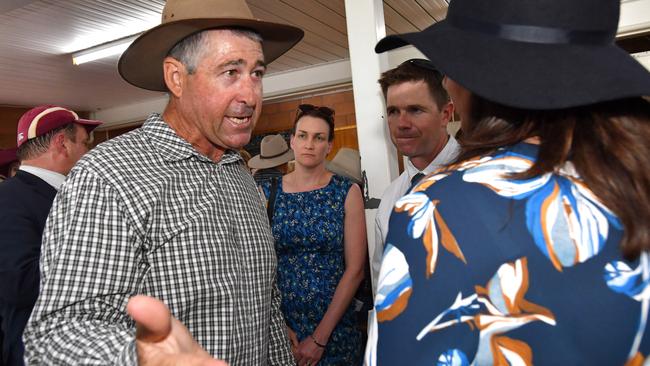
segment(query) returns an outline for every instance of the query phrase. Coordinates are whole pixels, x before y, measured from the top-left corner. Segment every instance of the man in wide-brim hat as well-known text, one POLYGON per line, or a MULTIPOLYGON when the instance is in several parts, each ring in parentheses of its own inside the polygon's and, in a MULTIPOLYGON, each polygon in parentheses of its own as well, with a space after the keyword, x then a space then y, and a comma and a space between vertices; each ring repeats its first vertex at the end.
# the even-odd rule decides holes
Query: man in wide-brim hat
POLYGON ((97 362, 115 364, 222 364, 213 357, 234 365, 293 364, 275 281, 276 262, 270 229, 253 180, 237 152, 248 142, 262 107, 262 80, 267 64, 286 52, 302 38, 303 32, 295 27, 254 19, 244 0, 167 0, 162 16, 162 24, 142 34, 124 53, 119 62, 119 72, 128 83, 150 90, 168 91, 169 101, 162 115, 153 113, 139 129, 101 145, 75 167, 56 199, 44 237, 42 262, 44 270, 40 296, 25 335, 27 362, 37 364, 81 364, 97 362))
POLYGON ((253 177, 259 186, 267 180, 280 179, 283 175, 288 173, 288 163, 294 159, 294 153, 291 149, 282 135, 278 134, 264 136, 260 144, 260 154, 253 156, 248 162, 249 168, 254 169, 253 177))

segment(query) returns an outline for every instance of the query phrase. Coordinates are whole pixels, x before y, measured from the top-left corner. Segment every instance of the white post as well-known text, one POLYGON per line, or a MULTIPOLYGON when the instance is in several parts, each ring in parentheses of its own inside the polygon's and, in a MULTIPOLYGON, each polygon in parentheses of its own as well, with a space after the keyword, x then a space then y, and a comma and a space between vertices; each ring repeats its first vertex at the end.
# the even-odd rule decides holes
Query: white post
MULTIPOLYGON (((377 55, 374 51, 375 44, 385 35, 385 30, 382 0, 345 0, 346 19, 352 75, 357 130, 362 169, 366 172, 370 197, 379 198, 390 182, 398 176, 398 165, 396 151, 390 140, 385 115, 385 103, 378 81, 382 71, 387 69, 388 62, 386 53, 377 55)), ((374 251, 374 227, 375 209, 366 211, 369 252, 371 256, 374 251)))

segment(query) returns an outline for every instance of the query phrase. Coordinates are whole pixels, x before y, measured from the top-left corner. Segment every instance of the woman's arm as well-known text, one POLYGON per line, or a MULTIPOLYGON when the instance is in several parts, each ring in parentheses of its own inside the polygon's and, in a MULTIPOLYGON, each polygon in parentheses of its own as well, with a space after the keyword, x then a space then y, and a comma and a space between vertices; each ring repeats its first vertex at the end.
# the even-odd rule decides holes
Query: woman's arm
POLYGON ((348 191, 345 203, 344 232, 344 244, 345 270, 341 279, 338 284, 331 302, 324 316, 312 334, 313 338, 309 337, 301 341, 299 348, 299 365, 307 365, 307 360, 311 361, 311 365, 315 365, 322 355, 323 349, 315 343, 326 345, 330 336, 335 327, 347 309, 364 277, 364 269, 367 253, 366 226, 362 195, 359 186, 354 183, 348 191))

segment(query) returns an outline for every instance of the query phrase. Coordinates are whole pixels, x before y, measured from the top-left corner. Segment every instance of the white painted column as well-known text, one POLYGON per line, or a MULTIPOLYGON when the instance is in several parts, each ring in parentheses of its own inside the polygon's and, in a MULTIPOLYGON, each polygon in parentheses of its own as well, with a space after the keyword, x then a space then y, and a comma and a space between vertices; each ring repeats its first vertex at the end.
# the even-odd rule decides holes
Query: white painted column
MULTIPOLYGON (((383 192, 394 178, 398 177, 398 165, 396 151, 390 140, 385 115, 385 108, 384 99, 378 82, 381 72, 387 69, 388 62, 386 53, 377 55, 374 51, 375 44, 385 35, 383 4, 382 0, 345 0, 346 18, 352 77, 356 120, 362 169, 365 170, 368 180, 370 197, 380 198, 383 192)), ((368 237, 369 254, 373 255, 375 242, 374 237, 374 226, 375 210, 366 210, 366 218, 368 237)))

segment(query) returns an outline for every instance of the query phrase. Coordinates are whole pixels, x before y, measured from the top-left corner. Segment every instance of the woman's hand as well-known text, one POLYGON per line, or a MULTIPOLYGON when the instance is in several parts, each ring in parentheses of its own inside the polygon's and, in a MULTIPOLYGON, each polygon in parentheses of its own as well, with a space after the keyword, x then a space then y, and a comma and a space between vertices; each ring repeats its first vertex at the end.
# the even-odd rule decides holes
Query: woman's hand
POLYGON ((324 348, 316 345, 310 335, 300 342, 298 346, 298 355, 297 360, 298 366, 313 366, 317 365, 321 358, 324 352, 324 348))
POLYGON ((205 351, 193 338, 185 326, 171 315, 167 307, 160 301, 151 297, 138 295, 131 298, 127 305, 127 312, 136 322, 136 346, 139 365, 174 366, 186 365, 197 366, 228 366, 225 362, 216 360, 205 351))
POLYGON ((291 328, 287 326, 288 333, 291 345, 291 351, 293 355, 296 360, 298 359, 298 350, 299 342, 296 334, 291 328))

